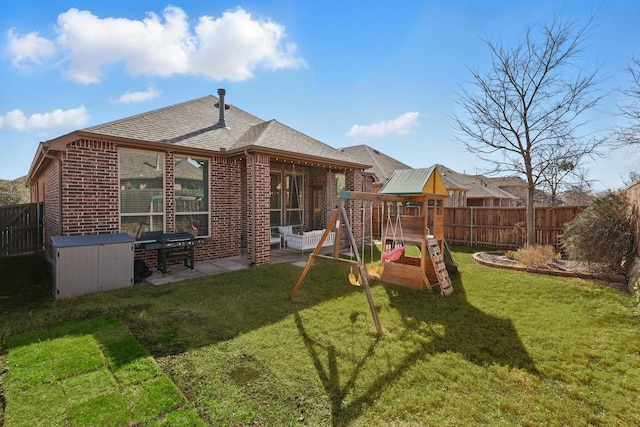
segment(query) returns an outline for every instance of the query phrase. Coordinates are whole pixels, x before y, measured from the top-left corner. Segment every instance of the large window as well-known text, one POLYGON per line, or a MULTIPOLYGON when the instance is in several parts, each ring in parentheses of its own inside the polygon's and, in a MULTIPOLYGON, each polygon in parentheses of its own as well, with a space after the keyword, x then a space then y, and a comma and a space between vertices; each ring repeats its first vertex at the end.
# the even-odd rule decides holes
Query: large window
POLYGON ((210 212, 209 187, 209 161, 189 157, 175 156, 174 172, 175 176, 175 226, 176 232, 186 232, 198 236, 209 236, 210 212))
POLYGON ((120 231, 126 233, 137 239, 143 239, 153 232, 163 232, 165 222, 164 185, 164 158, 163 154, 137 151, 121 150, 119 154, 120 217, 120 231))

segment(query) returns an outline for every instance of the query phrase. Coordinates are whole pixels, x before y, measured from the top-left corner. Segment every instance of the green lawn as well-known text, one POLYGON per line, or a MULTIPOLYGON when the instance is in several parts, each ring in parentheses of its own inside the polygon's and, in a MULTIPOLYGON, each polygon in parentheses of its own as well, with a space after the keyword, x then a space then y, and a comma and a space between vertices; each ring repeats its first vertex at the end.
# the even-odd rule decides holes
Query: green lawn
POLYGON ((492 269, 474 263, 467 248, 452 248, 461 273, 453 278, 455 293, 445 299, 438 294, 372 285, 372 293, 385 336, 378 338, 363 290, 348 284, 349 266, 318 260, 291 302, 286 297, 303 269, 285 263, 163 286, 140 285, 124 290, 60 301, 43 298, 50 286, 49 267, 25 258, 0 259, 0 388, 2 392, 0 422, 8 426, 62 420, 69 425, 196 425, 313 425, 355 426, 376 425, 606 425, 621 426, 640 425, 640 315, 631 297, 595 282, 492 269), (26 401, 49 401, 33 409, 26 401))
POLYGON ((6 402, 5 425, 30 427, 35 425, 52 426, 78 426, 123 425, 135 423, 144 423, 150 425, 171 425, 176 416, 192 425, 196 422, 201 422, 196 412, 168 377, 162 372, 146 350, 140 345, 126 328, 113 315, 90 320, 65 323, 61 326, 13 336, 9 338, 7 359, 8 373, 6 377, 5 396, 6 402))

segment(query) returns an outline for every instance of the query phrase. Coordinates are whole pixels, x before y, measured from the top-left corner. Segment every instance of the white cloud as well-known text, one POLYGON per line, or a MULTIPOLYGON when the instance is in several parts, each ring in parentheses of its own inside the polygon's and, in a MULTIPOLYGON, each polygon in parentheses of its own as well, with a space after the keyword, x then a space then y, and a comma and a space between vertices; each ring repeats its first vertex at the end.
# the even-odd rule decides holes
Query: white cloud
POLYGON ((74 109, 64 110, 58 109, 51 112, 43 113, 36 113, 27 118, 21 110, 16 109, 9 112, 3 116, 0 116, 0 129, 5 129, 17 131, 28 131, 36 129, 71 128, 76 128, 85 124, 88 120, 88 115, 84 106, 74 109))
POLYGON ((304 61, 297 56, 295 44, 284 43, 285 34, 284 27, 269 20, 265 21, 252 19, 251 15, 240 8, 226 12, 217 19, 207 16, 200 17, 192 33, 187 15, 181 8, 170 6, 164 9, 162 17, 150 12, 142 21, 123 18, 100 18, 86 10, 71 9, 59 15, 56 28, 59 36, 53 42, 31 33, 24 37, 9 35, 15 40, 34 40, 31 45, 42 47, 28 56, 14 49, 14 64, 29 59, 33 62, 51 52, 45 46, 54 46, 64 54, 65 76, 71 81, 87 84, 100 82, 104 78, 103 69, 108 64, 121 63, 131 75, 140 75, 165 77, 177 74, 198 75, 220 80, 245 80, 253 77, 256 69, 262 67, 267 69, 296 68, 304 65, 304 61))
POLYGON ((7 33, 8 43, 8 50, 13 54, 12 64, 17 67, 30 64, 40 65, 42 61, 55 55, 56 51, 54 43, 47 39, 39 36, 37 32, 31 32, 23 36, 14 34, 13 29, 7 33))
POLYGON ((192 72, 196 72, 215 79, 244 80, 253 77, 255 68, 261 65, 272 70, 284 68, 295 68, 304 65, 304 61, 296 56, 296 45, 288 44, 282 47, 281 42, 285 35, 284 27, 271 21, 257 21, 251 19, 251 15, 241 9, 224 13, 218 20, 207 16, 201 17, 199 23, 195 28, 198 47, 192 54, 192 72))
POLYGON ((380 122, 369 125, 353 125, 350 130, 346 133, 347 136, 356 139, 374 139, 387 137, 391 135, 405 135, 411 132, 414 127, 417 126, 420 115, 416 112, 407 112, 393 120, 380 122))
POLYGON ((130 92, 128 91, 119 97, 118 100, 114 101, 116 103, 126 104, 142 102, 148 100, 153 99, 159 96, 161 92, 151 87, 144 91, 140 91, 130 92))

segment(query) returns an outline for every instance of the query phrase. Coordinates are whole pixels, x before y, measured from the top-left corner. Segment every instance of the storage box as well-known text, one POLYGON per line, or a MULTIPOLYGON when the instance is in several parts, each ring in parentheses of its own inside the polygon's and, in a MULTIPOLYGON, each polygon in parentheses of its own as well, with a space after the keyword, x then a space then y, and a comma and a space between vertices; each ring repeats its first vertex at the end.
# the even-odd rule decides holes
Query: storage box
POLYGON ((52 236, 53 248, 54 289, 53 293, 55 298, 67 298, 87 294, 123 288, 134 284, 134 247, 135 239, 126 233, 102 234, 78 236, 52 236))

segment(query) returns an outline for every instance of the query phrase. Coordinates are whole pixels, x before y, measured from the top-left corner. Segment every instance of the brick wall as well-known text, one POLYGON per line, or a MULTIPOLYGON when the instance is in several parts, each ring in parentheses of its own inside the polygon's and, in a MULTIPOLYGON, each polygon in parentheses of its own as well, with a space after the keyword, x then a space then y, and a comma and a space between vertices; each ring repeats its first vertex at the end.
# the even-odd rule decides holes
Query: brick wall
MULTIPOLYGON (((361 242, 363 230, 362 225, 361 211, 364 201, 351 199, 347 203, 345 207, 349 216, 349 220, 354 237, 357 242, 361 242)), ((347 190, 358 192, 363 191, 362 178, 362 174, 360 171, 348 170, 345 177, 345 186, 347 190)))
POLYGON ((42 175, 42 181, 37 184, 42 186, 41 200, 44 202, 43 209, 44 241, 45 249, 48 254, 52 255, 52 241, 50 237, 61 234, 60 190, 59 187, 59 172, 60 170, 58 161, 52 161, 42 175))
POLYGON ((270 237, 269 203, 270 199, 270 174, 269 157, 265 155, 257 154, 247 159, 247 181, 254 184, 248 186, 247 197, 247 256, 249 264, 254 265, 261 265, 270 263, 270 247, 269 243, 270 237))
POLYGON ((324 194, 325 208, 323 216, 324 216, 324 223, 328 224, 336 213, 336 209, 338 205, 338 199, 336 183, 336 171, 330 170, 325 170, 324 181, 324 194))
POLYGON ((242 201, 242 181, 241 176, 242 164, 241 160, 231 160, 220 157, 213 157, 211 161, 211 220, 210 229, 211 236, 210 245, 196 248, 196 258, 211 259, 236 256, 240 255, 242 247, 242 212, 240 208, 242 201))
POLYGON ((239 212, 240 218, 246 219, 239 223, 241 250, 247 252, 247 242, 248 224, 246 220, 248 217, 248 195, 249 183, 247 175, 247 163, 245 158, 239 162, 240 186, 240 209, 235 208, 239 212))
POLYGON ((175 232, 175 191, 174 156, 172 152, 167 152, 165 155, 165 232, 170 233, 175 232))
POLYGON ((115 144, 98 141, 81 140, 70 144, 65 152, 62 164, 62 187, 61 191, 63 208, 61 235, 75 235, 119 232, 118 195, 118 156, 115 144))

